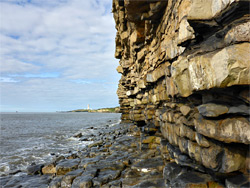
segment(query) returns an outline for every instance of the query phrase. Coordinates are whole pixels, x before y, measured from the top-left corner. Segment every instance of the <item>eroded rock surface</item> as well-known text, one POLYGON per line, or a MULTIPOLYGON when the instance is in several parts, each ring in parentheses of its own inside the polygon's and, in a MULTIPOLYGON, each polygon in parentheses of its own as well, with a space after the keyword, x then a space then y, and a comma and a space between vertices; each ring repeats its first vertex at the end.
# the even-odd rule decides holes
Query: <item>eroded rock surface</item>
MULTIPOLYGON (((123 0, 113 0, 113 11, 117 32, 115 57, 121 60, 117 70, 121 75, 117 93, 119 97, 123 122, 135 122, 144 132, 148 129, 156 129, 162 133, 156 136, 166 139, 161 144, 163 160, 173 161, 184 166, 214 175, 223 174, 223 177, 230 176, 231 173, 240 172, 248 176, 249 170, 250 118, 250 98, 250 48, 249 1, 241 0, 181 0, 155 1, 145 0, 139 1, 123 0)), ((185 174, 180 176, 188 187, 197 186, 205 180, 212 187, 217 185, 213 178, 205 177, 195 182, 183 180, 190 174, 185 174)), ((177 184, 173 179, 172 187, 184 186, 178 180, 177 184)), ((227 180, 225 186, 232 187, 233 181, 227 180)))

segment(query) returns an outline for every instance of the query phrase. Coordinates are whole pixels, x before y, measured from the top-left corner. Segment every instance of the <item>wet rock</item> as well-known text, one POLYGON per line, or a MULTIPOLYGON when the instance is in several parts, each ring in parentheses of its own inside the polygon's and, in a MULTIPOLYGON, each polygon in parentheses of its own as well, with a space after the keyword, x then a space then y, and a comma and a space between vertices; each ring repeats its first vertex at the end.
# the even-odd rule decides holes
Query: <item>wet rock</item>
POLYGON ((37 165, 33 165, 28 167, 27 170, 27 174, 30 175, 42 174, 42 168, 45 166, 43 164, 39 164, 37 165))
MULTIPOLYGON (((177 147, 167 142, 165 143, 168 150, 170 156, 170 160, 174 160, 177 164, 182 165, 180 166, 190 167, 199 171, 204 172, 204 167, 196 162, 196 161, 190 158, 188 154, 187 156, 186 154, 181 152, 181 150, 177 147)), ((216 166, 213 168, 216 168, 218 164, 218 163, 215 159, 217 156, 218 158, 218 153, 222 151, 217 148, 208 148, 212 150, 212 151, 207 152, 209 151, 205 150, 207 153, 204 152, 204 158, 207 157, 209 158, 205 160, 210 162, 211 164, 210 160, 213 160, 213 164, 216 166)), ((189 151, 189 150, 186 152, 194 153, 194 151, 189 151)), ((201 153, 197 152, 197 156, 198 155, 201 153)), ((189 143, 189 141, 186 142, 189 143)))
POLYGON ((77 138, 81 138, 83 136, 82 133, 79 133, 73 136, 73 137, 77 138))
POLYGON ((91 139, 90 138, 86 136, 82 136, 80 139, 80 141, 90 141, 91 139))
POLYGON ((137 169, 135 170, 140 171, 147 172, 155 169, 159 169, 157 170, 162 171, 164 167, 164 165, 161 157, 156 157, 158 158, 154 158, 144 159, 136 163, 135 163, 130 167, 133 169, 137 169))
POLYGON ((74 159, 79 158, 77 154, 78 153, 69 152, 73 154, 70 154, 70 155, 65 158, 67 159, 74 159))
POLYGON ((212 181, 212 180, 211 176, 207 175, 208 174, 204 174, 197 172, 189 171, 180 174, 171 181, 168 182, 168 186, 169 185, 174 188, 185 187, 207 187, 207 183, 212 181))
POLYGON ((61 155, 60 156, 56 156, 56 160, 55 158, 54 162, 57 163, 60 161, 64 160, 65 158, 65 156, 61 155))
MULTIPOLYGON (((19 176, 16 176, 10 177, 9 181, 8 179, 5 185, 3 186, 7 188, 12 187, 20 187, 20 184, 24 179, 27 180, 27 175, 23 175, 19 176)), ((2 180, 1 183, 2 185, 2 180)))
POLYGON ((104 157, 99 156, 95 156, 97 157, 89 158, 86 157, 82 159, 79 165, 79 167, 84 168, 86 168, 88 165, 93 164, 94 164, 102 159, 104 157))
POLYGON ((112 181, 105 185, 103 185, 103 187, 107 186, 109 188, 115 188, 122 187, 122 184, 121 180, 114 180, 116 181, 112 181))
POLYGON ((61 186, 62 177, 55 177, 50 183, 48 187, 51 188, 60 188, 61 186))
POLYGON ((87 146, 89 147, 89 148, 98 146, 103 145, 103 141, 99 140, 101 141, 97 141, 87 146))
POLYGON ((103 170, 108 170, 106 169, 115 170, 120 170, 124 169, 125 165, 124 166, 123 162, 115 161, 110 161, 102 160, 98 162, 99 163, 88 165, 86 168, 86 170, 96 169, 103 170))
POLYGON ((166 186, 164 179, 160 179, 156 178, 158 179, 154 179, 142 181, 142 182, 136 185, 132 186, 132 188, 144 188, 148 187, 155 188, 165 188, 166 186))
POLYGON ((140 176, 140 172, 136 170, 129 168, 125 169, 123 172, 122 170, 121 177, 125 179, 130 178, 139 177, 140 176))
POLYGON ((64 175, 69 172, 77 169, 79 162, 80 164, 80 159, 78 158, 76 159, 71 159, 65 160, 57 164, 56 169, 56 174, 59 175, 64 175))
POLYGON ((83 173, 83 170, 82 169, 78 169, 67 173, 62 179, 61 183, 61 187, 70 187, 74 179, 79 176, 83 173))
POLYGON ((7 184, 7 182, 13 177, 11 176, 0 176, 0 185, 3 186, 6 184, 7 184))
POLYGON ((121 176, 126 178, 122 178, 122 186, 125 187, 138 186, 142 186, 140 185, 142 182, 142 185, 149 184, 147 185, 151 184, 148 182, 154 183, 152 184, 157 184, 157 182, 162 182, 162 174, 157 171, 144 172, 140 172, 128 169, 128 171, 126 176, 121 176))
POLYGON ((51 181, 51 177, 50 176, 46 176, 47 175, 43 176, 40 177, 38 176, 31 178, 30 178, 20 185, 23 187, 26 188, 47 188, 50 181, 51 181))
POLYGON ((88 188, 92 187, 93 183, 92 185, 92 181, 93 177, 90 175, 84 175, 82 176, 76 177, 73 182, 71 188, 88 188))
POLYGON ((164 179, 169 180, 171 182, 182 173, 186 172, 187 170, 188 169, 179 165, 174 162, 171 163, 167 163, 165 167, 164 166, 163 175, 164 179))
POLYGON ((110 181, 117 179, 120 175, 121 171, 119 170, 103 170, 105 171, 101 171, 98 173, 98 177, 96 177, 91 181, 93 181, 93 185, 96 186, 100 186, 109 182, 110 181))
POLYGON ((9 187, 17 187, 34 188, 44 188, 48 187, 48 185, 50 181, 51 180, 49 176, 39 176, 25 175, 21 175, 19 176, 13 176, 4 187, 8 188, 9 187))

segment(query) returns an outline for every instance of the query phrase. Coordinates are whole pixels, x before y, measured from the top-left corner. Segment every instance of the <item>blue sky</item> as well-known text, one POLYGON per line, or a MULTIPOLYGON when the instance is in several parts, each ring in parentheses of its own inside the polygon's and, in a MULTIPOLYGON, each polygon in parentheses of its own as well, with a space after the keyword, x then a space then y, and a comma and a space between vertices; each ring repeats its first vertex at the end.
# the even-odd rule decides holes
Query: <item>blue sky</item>
POLYGON ((112 0, 5 0, 1 0, 0 5, 0 88, 1 95, 0 111, 41 112, 66 110, 86 108, 89 103, 91 108, 111 107, 118 106, 118 99, 116 93, 118 82, 120 76, 115 70, 118 65, 118 60, 114 59, 115 43, 115 26, 111 9, 112 0))

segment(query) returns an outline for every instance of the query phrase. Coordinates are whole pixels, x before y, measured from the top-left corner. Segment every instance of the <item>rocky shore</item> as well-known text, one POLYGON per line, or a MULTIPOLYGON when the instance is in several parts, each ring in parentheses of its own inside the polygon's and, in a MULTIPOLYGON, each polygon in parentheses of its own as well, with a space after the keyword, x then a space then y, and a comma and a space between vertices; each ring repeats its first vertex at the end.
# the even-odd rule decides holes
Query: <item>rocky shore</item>
POLYGON ((14 172, 1 178, 1 184, 6 187, 128 187, 213 188, 249 188, 250 184, 250 94, 250 40, 249 1, 245 0, 113 0, 112 10, 117 28, 115 57, 120 59, 117 69, 121 76, 117 93, 119 98, 121 118, 123 124, 96 130, 96 134, 86 137, 79 134, 75 135, 79 140, 86 141, 93 140, 92 144, 80 151, 71 151, 67 156, 55 156, 55 160, 47 164, 35 164, 29 167, 26 173, 20 172, 14 172))
POLYGON ((93 134, 84 137, 80 132, 74 136, 81 141, 94 141, 84 149, 80 151, 69 151, 68 155, 55 156, 54 160, 46 164, 34 164, 28 167, 26 172, 19 171, 11 172, 7 175, 1 177, 0 181, 2 187, 49 187, 51 188, 64 187, 142 187, 156 186, 157 187, 165 187, 165 183, 162 172, 164 167, 163 161, 161 157, 160 146, 161 138, 156 136, 150 136, 142 137, 140 129, 132 124, 120 124, 110 127, 109 126, 99 129, 93 127, 89 128, 94 130, 93 134))
POLYGON ((184 156, 178 156, 182 163, 178 164, 171 158, 181 155, 176 148, 171 148, 172 153, 169 153, 169 149, 166 140, 163 139, 159 130, 154 128, 149 128, 145 129, 132 124, 118 124, 114 126, 108 126, 98 129, 91 127, 94 131, 91 135, 84 136, 80 133, 73 136, 82 141, 94 141, 81 151, 69 151, 67 155, 55 156, 54 160, 45 164, 34 164, 28 167, 26 172, 16 171, 0 178, 1 187, 5 188, 10 187, 42 187, 56 188, 63 187, 81 188, 90 187, 154 187, 158 188, 163 187, 212 187, 216 188, 229 187, 248 187, 247 177, 240 173, 233 173, 229 176, 225 177, 221 176, 212 176, 209 172, 204 169, 197 171, 193 168, 189 167, 192 161, 184 156))

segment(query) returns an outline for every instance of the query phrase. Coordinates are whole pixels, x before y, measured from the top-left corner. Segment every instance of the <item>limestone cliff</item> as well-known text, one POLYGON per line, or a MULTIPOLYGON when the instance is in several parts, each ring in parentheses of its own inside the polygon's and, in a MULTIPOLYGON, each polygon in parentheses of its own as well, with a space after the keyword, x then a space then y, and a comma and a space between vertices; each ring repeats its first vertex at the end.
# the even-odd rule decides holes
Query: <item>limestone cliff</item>
POLYGON ((250 106, 249 88, 250 80, 250 33, 249 0, 113 0, 113 13, 117 28, 115 57, 121 60, 117 70, 121 75, 118 92, 122 121, 133 121, 144 131, 153 130, 161 132, 166 150, 165 161, 172 160, 179 164, 215 174, 227 174, 238 171, 245 173, 249 172, 249 160, 250 126, 249 122, 250 106))

